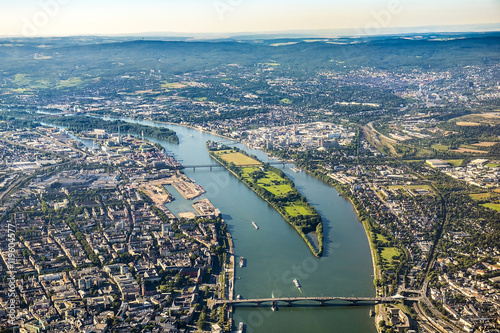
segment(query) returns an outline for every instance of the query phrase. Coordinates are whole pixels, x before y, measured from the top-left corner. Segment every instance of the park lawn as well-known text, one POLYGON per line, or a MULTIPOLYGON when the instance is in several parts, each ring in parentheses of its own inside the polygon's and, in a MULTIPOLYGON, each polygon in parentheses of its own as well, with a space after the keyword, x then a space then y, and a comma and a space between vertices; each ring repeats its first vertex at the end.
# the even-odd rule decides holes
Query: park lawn
POLYGON ((285 195, 293 189, 288 185, 273 185, 263 186, 263 185, 259 183, 260 186, 264 188, 271 193, 278 197, 282 197, 287 196, 285 195))
POLYGON ((376 240, 381 242, 384 243, 389 243, 389 240, 384 236, 380 234, 376 233, 375 236, 376 236, 376 240))
POLYGON ((256 167, 243 167, 241 168, 240 168, 242 172, 242 176, 245 178, 249 178, 249 174, 259 169, 256 167))
POLYGON ((284 207, 287 214, 292 217, 303 215, 303 216, 312 215, 311 211, 308 207, 304 205, 299 203, 294 203, 292 202, 288 204, 288 205, 284 207))
POLYGON ((250 178, 249 174, 259 169, 256 167, 243 167, 241 168, 240 168, 242 172, 242 177, 245 178, 250 178))
POLYGON ((430 147, 436 150, 443 151, 447 151, 449 148, 450 147, 445 145, 439 144, 434 144, 430 147))
POLYGON ((496 168, 500 166, 500 164, 494 163, 489 163, 485 165, 491 168, 496 168))
POLYGON ((500 211, 500 204, 496 203, 485 203, 487 204, 482 204, 483 208, 484 207, 498 211, 500 211))
POLYGON ((380 255, 383 261, 389 265, 393 265, 395 263, 394 262, 393 258, 400 255, 401 253, 399 249, 395 247, 383 247, 381 251, 380 255))
POLYGON ((220 151, 215 152, 217 156, 218 156, 228 163, 234 163, 236 167, 237 166, 244 165, 255 165, 260 167, 261 163, 250 157, 238 152, 235 152, 231 150, 222 150, 220 151))
POLYGON ((445 160, 449 163, 456 167, 460 166, 463 162, 463 159, 452 159, 450 160, 445 160))
POLYGON ((290 185, 286 184, 282 184, 276 185, 271 182, 275 181, 282 182, 284 181, 284 179, 275 173, 271 171, 267 171, 265 177, 259 179, 258 181, 258 185, 264 188, 268 191, 276 196, 285 196, 288 192, 292 191, 292 187, 290 185))
POLYGON ((491 197, 491 194, 489 193, 478 193, 476 194, 470 194, 470 197, 474 200, 482 200, 487 199, 491 197))

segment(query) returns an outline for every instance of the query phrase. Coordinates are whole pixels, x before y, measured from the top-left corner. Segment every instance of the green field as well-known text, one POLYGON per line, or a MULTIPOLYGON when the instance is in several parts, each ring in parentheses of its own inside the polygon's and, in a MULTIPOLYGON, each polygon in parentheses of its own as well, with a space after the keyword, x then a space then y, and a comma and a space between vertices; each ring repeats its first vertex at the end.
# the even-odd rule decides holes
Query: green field
POLYGON ((478 193, 476 194, 470 194, 470 197, 475 200, 483 200, 487 199, 491 197, 491 194, 489 193, 478 193))
POLYGON ((487 204, 482 204, 483 208, 484 207, 498 211, 500 211, 500 204, 496 203, 485 203, 487 204))
MULTIPOLYGON (((428 185, 422 184, 424 185, 394 185, 388 186, 386 187, 390 190, 425 190, 429 192, 429 194, 434 194, 434 192, 432 188, 428 185)), ((412 192, 415 194, 418 194, 414 192, 412 192)))
POLYGON ((257 184, 264 188, 270 192, 277 196, 283 196, 294 189, 288 184, 280 184, 286 180, 284 179, 273 172, 267 171, 265 174, 266 176, 258 180, 257 184))
POLYGON ((302 204, 292 203, 288 204, 290 205, 285 206, 285 210, 287 214, 293 217, 301 215, 305 216, 310 215, 311 215, 311 213, 310 209, 306 206, 302 204))
POLYGON ((453 159, 451 160, 445 160, 449 163, 456 167, 460 166, 463 162, 463 159, 453 159))
POLYGON ((425 190, 432 191, 432 188, 428 185, 423 184, 421 185, 407 185, 406 187, 409 189, 420 189, 425 190))
POLYGON ((479 147, 471 145, 461 144, 460 147, 461 148, 469 149, 478 150, 479 147))
POLYGON ((12 82, 18 86, 19 88, 32 89, 41 89, 48 88, 50 84, 51 83, 47 80, 41 79, 34 79, 28 74, 16 74, 12 82))
POLYGON ((395 247, 386 247, 382 248, 380 255, 385 265, 392 265, 394 264, 394 260, 393 258, 400 255, 401 253, 399 249, 395 247))
POLYGON ((178 82, 174 82, 170 83, 169 82, 165 82, 161 84, 162 89, 163 88, 172 89, 177 89, 186 87, 186 85, 178 82))
POLYGON ((250 157, 238 152, 235 152, 231 150, 221 150, 214 153, 228 163, 233 163, 237 166, 244 165, 254 165, 259 166, 262 164, 261 163, 250 157))
MULTIPOLYGON (((259 178, 256 184, 278 197, 283 197, 289 192, 293 190, 292 186, 284 183, 286 179, 284 179, 275 173, 271 171, 267 171, 264 173, 264 177, 259 178)), ((252 182, 250 175, 252 172, 260 170, 256 167, 241 167, 242 173, 242 178, 246 179, 252 182)))
POLYGON ((449 148, 450 147, 445 145, 439 144, 435 144, 430 147, 432 148, 439 151, 447 151, 449 148))
MULTIPOLYGON (((431 186, 423 184, 424 185, 408 185, 405 187, 409 190, 424 190, 430 192, 426 194, 433 195, 435 194, 434 191, 431 186)), ((417 193, 413 191, 414 194, 419 194, 417 193)))
POLYGON ((419 148, 417 153, 415 157, 419 158, 420 157, 425 157, 432 156, 432 151, 428 149, 423 149, 419 148))
POLYGON ((496 168, 500 166, 500 164, 494 163, 489 163, 485 165, 491 168, 496 168))
POLYGON ((56 88, 65 88, 78 86, 82 84, 83 82, 81 78, 79 77, 71 77, 66 80, 61 80, 57 83, 56 88))
POLYGON ((376 238, 376 240, 384 244, 388 244, 389 242, 389 240, 384 236, 380 234, 375 234, 376 238))
POLYGON ((83 80, 79 77, 70 77, 65 80, 56 80, 58 81, 43 79, 45 78, 34 78, 27 74, 16 74, 12 82, 18 86, 18 88, 25 90, 30 89, 64 88, 67 88, 79 86, 83 84, 83 80))

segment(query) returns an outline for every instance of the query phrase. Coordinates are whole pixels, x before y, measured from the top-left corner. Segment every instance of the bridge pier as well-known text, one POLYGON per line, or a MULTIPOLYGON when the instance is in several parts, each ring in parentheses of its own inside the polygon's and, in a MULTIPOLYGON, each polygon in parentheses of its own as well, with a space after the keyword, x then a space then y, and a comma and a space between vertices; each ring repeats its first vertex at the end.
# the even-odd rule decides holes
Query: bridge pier
POLYGON ((257 301, 256 304, 257 307, 260 307, 261 303, 260 301, 257 301))
POLYGON ((193 171, 195 171, 195 167, 193 167, 193 171))
POLYGON ((352 300, 351 301, 351 305, 354 306, 356 305, 356 301, 352 300))
POLYGON ((287 306, 290 307, 292 306, 292 302, 291 301, 287 301, 287 306))
POLYGON ((212 166, 210 166, 209 170, 212 171, 212 166))
POLYGON ((319 301, 320 305, 320 306, 324 306, 325 305, 323 300, 321 300, 319 301))

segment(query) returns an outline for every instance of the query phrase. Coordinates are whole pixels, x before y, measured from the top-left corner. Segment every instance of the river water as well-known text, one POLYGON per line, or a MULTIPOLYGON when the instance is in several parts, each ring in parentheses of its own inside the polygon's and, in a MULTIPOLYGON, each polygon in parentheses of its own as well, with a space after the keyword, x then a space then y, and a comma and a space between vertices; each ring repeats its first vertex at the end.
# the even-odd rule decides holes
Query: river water
MULTIPOLYGON (((315 258, 295 230, 270 206, 225 169, 218 166, 211 171, 207 168, 185 169, 186 174, 208 191, 205 195, 223 214, 233 238, 236 258, 242 256, 247 259, 244 268, 236 267, 235 294, 245 298, 292 296, 374 296, 372 259, 366 234, 350 202, 339 196, 335 189, 302 172, 296 173, 288 168, 282 169, 294 182, 297 188, 320 213, 324 223, 324 257, 319 259, 315 258), (298 278, 302 287, 299 291, 291 281, 298 278), (257 231, 252 225, 252 220, 260 227, 257 231)), ((268 307, 236 307, 233 318, 236 326, 240 321, 245 323, 245 332, 376 332, 373 319, 369 317, 370 306, 353 306, 339 305, 320 307, 315 306, 297 307, 280 306, 279 311, 274 312, 268 307)), ((225 139, 193 129, 174 125, 165 125, 147 121, 133 121, 146 125, 167 127, 176 131, 180 141, 179 145, 157 140, 149 140, 160 143, 184 165, 218 165, 207 153, 205 146, 206 140, 221 141, 225 139)), ((185 211, 194 211, 190 201, 186 201, 173 189, 169 187, 176 200, 166 206, 175 214, 185 211)), ((231 144, 258 156, 263 161, 270 161, 263 151, 250 149, 242 144, 231 144)))

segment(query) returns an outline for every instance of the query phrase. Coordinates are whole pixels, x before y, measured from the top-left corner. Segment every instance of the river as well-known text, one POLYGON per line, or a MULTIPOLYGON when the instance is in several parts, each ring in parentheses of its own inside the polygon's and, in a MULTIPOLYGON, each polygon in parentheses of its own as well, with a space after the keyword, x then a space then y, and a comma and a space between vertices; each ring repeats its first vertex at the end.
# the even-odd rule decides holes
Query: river
MULTIPOLYGON (((225 169, 218 166, 212 170, 199 168, 195 171, 186 168, 185 173, 208 191, 203 197, 210 199, 222 212, 233 238, 236 257, 243 256, 247 259, 244 268, 236 267, 235 294, 247 298, 290 296, 375 296, 371 254, 365 231, 349 201, 339 196, 336 190, 303 172, 296 173, 288 168, 282 169, 294 182, 297 188, 320 213, 324 223, 324 256, 319 259, 314 257, 304 242, 292 227, 270 206, 225 169), (296 289, 292 281, 295 277, 300 280, 301 290, 296 289), (257 231, 252 225, 252 220, 260 227, 257 231)), ((292 307, 280 306, 279 311, 274 312, 268 307, 236 307, 234 314, 235 325, 241 321, 245 323, 245 332, 376 332, 373 318, 369 317, 370 306, 335 305, 322 307, 292 307)), ((226 139, 186 127, 161 124, 149 121, 133 121, 141 124, 153 126, 164 126, 176 131, 180 141, 178 145, 159 140, 149 139, 160 143, 184 165, 218 165, 207 153, 205 146, 206 140, 221 141, 226 139)), ((176 200, 166 206, 175 214, 184 211, 192 211, 191 202, 184 199, 174 190, 170 189, 176 200)), ((242 144, 233 144, 264 161, 271 161, 262 151, 250 149, 242 144)))

